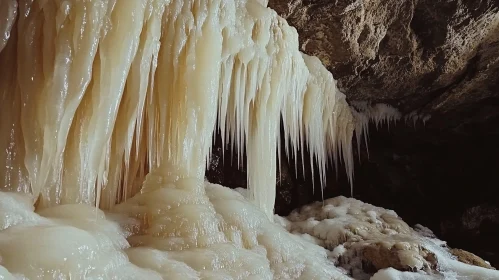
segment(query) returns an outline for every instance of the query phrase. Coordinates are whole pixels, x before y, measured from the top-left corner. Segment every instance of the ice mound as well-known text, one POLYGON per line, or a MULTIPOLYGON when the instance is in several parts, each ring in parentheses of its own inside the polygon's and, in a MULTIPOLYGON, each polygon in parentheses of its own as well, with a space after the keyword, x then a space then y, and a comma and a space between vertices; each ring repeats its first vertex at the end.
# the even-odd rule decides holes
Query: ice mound
POLYGON ((444 241, 437 240, 429 229, 419 226, 415 229, 411 228, 393 211, 374 206, 355 199, 341 196, 305 206, 292 212, 286 219, 277 218, 289 231, 329 250, 329 257, 337 265, 345 269, 356 279, 368 279, 373 273, 377 272, 371 279, 487 279, 499 279, 499 272, 462 263, 452 256, 444 241))
POLYGON ((143 192, 126 202, 116 206, 109 214, 85 204, 64 205, 43 209, 35 213, 31 198, 24 195, 0 192, 0 272, 3 279, 86 279, 350 279, 327 258, 327 250, 289 233, 282 227, 270 221, 264 213, 237 192, 221 186, 190 179, 185 179, 167 184, 152 184, 155 178, 150 178, 143 192))
MULTIPOLYGON (((178 181, 166 188, 146 182, 147 188, 139 195, 116 207, 113 211, 136 219, 137 223, 132 223, 128 225, 134 235, 129 239, 132 246, 137 247, 128 250, 128 255, 135 264, 158 271, 165 279, 170 275, 189 275, 192 279, 282 279, 351 279, 338 270, 328 258, 326 250, 289 233, 282 227, 268 220, 265 214, 254 205, 246 200, 239 192, 217 185, 203 182, 198 180, 185 179, 178 181), (192 192, 193 189, 206 190, 206 194, 202 191, 192 192), (204 184, 204 188, 195 188, 200 184, 204 184)), ((149 182, 158 180, 149 177, 149 182)))
POLYGON ((107 220, 103 212, 93 207, 81 204, 57 206, 35 213, 28 197, 12 193, 0 192, 0 267, 0 279, 146 279, 161 279, 157 273, 143 269, 129 262, 127 255, 122 251, 129 246, 126 240, 125 235, 117 223, 107 220))
POLYGON ((85 204, 62 205, 35 211, 32 197, 20 194, 0 192, 0 279, 116 279, 353 279, 401 279, 499 279, 499 272, 462 263, 452 256, 444 242, 436 239, 428 229, 420 226, 413 229, 401 220, 393 211, 373 206, 351 198, 339 197, 312 204, 295 211, 287 218, 275 216, 275 222, 269 221, 266 214, 237 191, 196 179, 170 180, 149 175, 141 193, 116 207, 107 213, 85 204))

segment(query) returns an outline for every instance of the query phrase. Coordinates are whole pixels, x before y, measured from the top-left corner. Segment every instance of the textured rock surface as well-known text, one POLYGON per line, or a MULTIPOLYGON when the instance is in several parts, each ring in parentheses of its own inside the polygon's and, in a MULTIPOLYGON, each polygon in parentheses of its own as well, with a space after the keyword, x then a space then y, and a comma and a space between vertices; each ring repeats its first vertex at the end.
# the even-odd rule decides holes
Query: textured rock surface
POLYGON ((368 100, 390 103, 406 114, 415 110, 434 115, 433 126, 464 130, 466 124, 486 121, 499 117, 499 1, 495 0, 301 0, 270 0, 268 4, 298 29, 303 52, 318 56, 338 80, 338 85, 346 94, 350 100, 368 100), (446 119, 434 117, 446 114, 446 119))
POLYGON ((370 279, 370 276, 382 269, 391 268, 401 271, 418 272, 423 278, 403 277, 399 279, 440 279, 429 276, 436 273, 449 274, 451 270, 457 274, 445 279, 496 279, 498 274, 490 278, 479 275, 466 274, 464 270, 454 269, 457 260, 470 265, 467 269, 473 270, 473 266, 491 268, 489 264, 479 257, 466 251, 457 249, 450 249, 445 242, 439 240, 430 229, 420 225, 416 225, 412 228, 405 223, 394 211, 385 209, 368 204, 355 199, 340 196, 320 202, 316 202, 295 210, 285 218, 277 217, 276 221, 280 223, 293 233, 301 236, 329 250, 329 259, 349 273, 355 279, 370 279))
POLYGON ((451 249, 451 253, 458 258, 459 261, 469 264, 486 268, 490 269, 494 269, 491 265, 486 262, 481 258, 469 252, 459 249, 451 249))
POLYGON ((372 265, 375 271, 391 267, 401 271, 411 271, 424 268, 422 267, 413 267, 405 261, 408 251, 412 253, 414 251, 421 260, 422 264, 424 260, 425 265, 434 269, 437 267, 437 261, 434 254, 415 244, 409 244, 412 246, 407 246, 411 250, 402 250, 397 246, 389 247, 374 243, 376 244, 371 244, 362 249, 362 256, 367 265, 372 265))

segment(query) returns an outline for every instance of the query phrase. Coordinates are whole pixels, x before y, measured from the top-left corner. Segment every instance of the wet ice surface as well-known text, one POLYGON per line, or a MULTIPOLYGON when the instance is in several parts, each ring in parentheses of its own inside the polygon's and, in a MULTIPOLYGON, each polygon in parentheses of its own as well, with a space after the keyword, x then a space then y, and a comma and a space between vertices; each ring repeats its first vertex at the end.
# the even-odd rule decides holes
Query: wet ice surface
POLYGON ((101 211, 86 205, 68 205, 52 207, 34 214, 33 208, 25 197, 9 193, 0 193, 3 220, 0 235, 0 250, 1 264, 13 275, 21 275, 30 279, 51 279, 55 276, 65 278, 70 277, 92 279, 203 279, 349 279, 328 260, 326 250, 289 233, 283 228, 269 221, 266 215, 236 192, 218 185, 206 183, 206 194, 193 192, 192 184, 200 183, 195 180, 188 182, 181 182, 174 188, 151 189, 114 208, 107 216, 101 211))
POLYGON ((416 231, 409 227, 392 211, 373 206, 354 199, 339 197, 302 207, 286 218, 275 216, 275 223, 269 221, 266 215, 238 192, 221 186, 195 180, 185 180, 167 188, 153 187, 116 207, 108 214, 84 204, 58 206, 34 212, 31 199, 26 195, 0 192, 0 273, 7 279, 18 277, 30 279, 48 279, 72 277, 76 279, 308 279, 462 279, 498 279, 499 272, 461 263, 451 256, 443 242, 431 237, 427 229, 421 227, 416 231), (207 192, 195 192, 194 184, 203 184, 207 192))
MULTIPOLYGON (((275 198, 277 152, 280 148, 280 123, 284 125, 285 152, 296 156, 306 146, 310 152, 310 162, 318 167, 323 184, 327 159, 343 160, 351 181, 353 174, 352 136, 361 137, 369 119, 390 120, 398 116, 389 107, 379 106, 364 114, 352 111, 332 76, 317 58, 300 53, 297 32, 265 5, 267 1, 245 0, 227 1, 219 0, 55 1, 1 0, 0 5, 0 95, 0 170, 2 190, 30 194, 37 199, 38 211, 34 212, 34 200, 28 195, 0 192, 0 274, 5 278, 52 279, 342 279, 370 277, 361 267, 365 258, 389 261, 389 265, 372 262, 372 266, 382 268, 390 266, 445 275, 485 275, 492 272, 458 264, 441 248, 416 234, 392 212, 343 198, 307 207, 301 214, 271 222, 275 198), (238 192, 204 182, 204 173, 211 150, 213 134, 217 129, 238 156, 238 163, 247 160, 248 176, 248 201, 238 192), (376 258, 381 253, 391 258, 376 258), (432 258, 439 259, 436 269, 432 258)), ((383 270, 376 277, 398 277, 397 271, 383 270)))

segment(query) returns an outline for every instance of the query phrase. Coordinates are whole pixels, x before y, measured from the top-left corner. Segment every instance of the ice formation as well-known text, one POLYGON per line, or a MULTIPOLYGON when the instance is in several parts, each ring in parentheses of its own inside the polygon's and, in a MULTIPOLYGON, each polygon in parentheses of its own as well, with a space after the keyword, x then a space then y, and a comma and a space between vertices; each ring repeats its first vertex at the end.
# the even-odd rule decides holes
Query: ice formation
POLYGON ((378 103, 372 104, 371 102, 363 101, 353 101, 349 103, 352 107, 352 113, 356 121, 355 133, 357 142, 357 148, 359 151, 359 160, 360 158, 360 151, 362 142, 364 142, 367 150, 368 146, 367 144, 369 136, 369 124, 373 122, 378 130, 381 125, 387 125, 388 129, 390 128, 390 124, 395 123, 403 118, 406 124, 411 120, 415 128, 418 121, 422 121, 424 126, 431 117, 431 115, 425 115, 419 114, 416 110, 408 114, 404 115, 396 108, 388 104, 382 103, 378 103))
POLYGON ((381 125, 385 124, 389 127, 391 123, 394 123, 402 119, 407 123, 412 120, 414 127, 419 120, 425 125, 427 121, 431 119, 431 115, 419 113, 417 110, 404 115, 396 108, 388 104, 382 103, 378 103, 372 104, 371 102, 363 101, 351 101, 350 104, 353 108, 352 112, 355 117, 357 126, 356 133, 358 138, 362 135, 367 138, 368 132, 368 126, 370 122, 374 122, 377 129, 381 125))
POLYGON ((337 90, 332 76, 317 59, 299 53, 297 32, 265 5, 267 1, 245 0, 136 0, 43 1, 20 0, 0 2, 2 38, 0 88, 1 95, 0 154, 3 191, 25 194, 24 203, 7 192, 1 196, 2 214, 6 220, 1 235, 0 263, 6 275, 40 279, 63 278, 103 278, 248 279, 338 279, 349 278, 329 263, 325 249, 305 243, 272 222, 281 120, 285 129, 285 149, 288 154, 296 153, 307 145, 311 152, 311 163, 318 163, 323 180, 328 155, 345 162, 351 179, 353 166, 351 144, 355 121, 343 94, 337 90), (243 158, 243 151, 247 153, 249 203, 232 191, 205 184, 204 175, 214 133, 218 129, 226 143, 243 158), (91 206, 107 210, 107 215, 91 206))
MULTIPOLYGON (((311 152, 311 162, 317 163, 323 179, 328 156, 344 160, 351 180, 353 172, 351 137, 355 128, 355 120, 342 93, 337 90, 334 79, 316 58, 299 53, 297 31, 258 1, 191 0, 187 1, 150 0, 132 1, 101 0, 85 1, 19 1, 19 17, 14 27, 10 16, 2 22, 1 30, 12 29, 10 39, 2 53, 2 64, 7 73, 2 76, 3 105, 9 112, 1 127, 6 149, 2 160, 10 169, 1 173, 8 175, 7 189, 29 192, 40 199, 40 206, 47 207, 65 203, 80 203, 93 204, 107 209, 137 193, 147 173, 156 169, 167 170, 182 178, 203 177, 215 130, 219 129, 224 141, 242 157, 244 149, 247 155, 248 179, 251 199, 271 217, 275 198, 275 176, 281 118, 284 125, 286 153, 296 153, 307 145, 311 152)), ((2 13, 14 16, 15 1, 2 1, 2 13)))
MULTIPOLYGON (((390 125, 391 122, 395 122, 401 119, 402 115, 400 111, 392 106, 384 103, 380 103, 372 104, 366 101, 354 101, 350 103, 356 110, 353 112, 357 113, 357 118, 360 118, 358 125, 364 126, 368 125, 370 121, 374 122, 377 128, 381 125, 384 124, 390 125)), ((364 131, 367 129, 360 129, 364 131)))
POLYGON ((267 219, 264 213, 233 190, 217 185, 187 179, 178 181, 175 186, 164 187, 158 182, 148 182, 148 189, 115 208, 108 214, 84 204, 69 204, 47 208, 34 213, 31 201, 24 195, 0 192, 0 266, 0 276, 33 279, 90 279, 296 279, 349 279, 328 260, 326 250, 290 234, 283 228, 267 219), (206 185, 206 192, 193 192, 193 188, 206 185))
POLYGON ((42 210, 37 213, 33 212, 34 208, 29 197, 21 194, 0 192, 0 279, 67 279, 71 276, 80 279, 161 279, 155 272, 141 268, 129 262, 127 257, 123 250, 128 247, 125 235, 117 223, 107 220, 103 212, 93 207, 83 204, 62 205, 42 210))
MULTIPOLYGON (((328 159, 345 162, 349 178, 353 180, 352 137, 363 115, 351 110, 331 75, 317 59, 299 53, 297 32, 267 7, 265 0, 86 0, 1 0, 0 5, 0 97, 0 177, 3 186, 0 195, 0 279, 350 279, 347 269, 335 267, 335 263, 347 246, 333 248, 327 241, 338 229, 321 237, 310 233, 307 238, 291 234, 272 220, 275 195, 276 166, 283 136, 286 154, 297 154, 308 148, 311 164, 317 164, 323 183, 328 159), (247 154, 248 184, 247 200, 239 193, 204 181, 204 173, 216 130, 243 161, 243 150, 247 154), (281 121, 286 133, 280 135, 281 121)), ((408 251, 407 264, 422 267, 412 257, 408 251)), ((289 225, 289 221, 278 219, 280 223, 289 225)))
POLYGON ((418 113, 417 111, 412 111, 404 117, 406 123, 410 122, 408 121, 412 121, 412 122, 415 127, 418 121, 422 121, 424 126, 425 124, 426 126, 426 122, 431 119, 431 115, 418 113))
POLYGON ((286 218, 277 217, 277 221, 291 232, 327 249, 330 260, 347 271, 356 279, 386 280, 437 279, 445 280, 464 279, 499 279, 499 271, 484 268, 461 263, 452 255, 444 242, 437 239, 429 229, 419 226, 412 229, 393 211, 370 205, 352 198, 338 197, 308 205, 294 211, 286 218), (377 271, 371 278, 365 271, 370 269, 377 271))

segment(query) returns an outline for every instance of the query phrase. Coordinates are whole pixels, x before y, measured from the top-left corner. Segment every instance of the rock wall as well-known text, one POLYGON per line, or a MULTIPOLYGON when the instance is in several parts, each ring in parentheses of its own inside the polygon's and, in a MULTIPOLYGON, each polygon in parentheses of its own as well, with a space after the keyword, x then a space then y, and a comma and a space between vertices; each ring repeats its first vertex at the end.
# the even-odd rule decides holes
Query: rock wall
POLYGON ((407 113, 415 110, 437 116, 446 115, 446 121, 431 121, 435 126, 462 130, 464 124, 478 122, 499 116, 499 88, 499 1, 495 0, 323 0, 269 0, 269 6, 275 9, 297 29, 300 35, 302 51, 318 56, 338 80, 338 85, 346 94, 350 100, 369 100, 388 103, 407 113))

